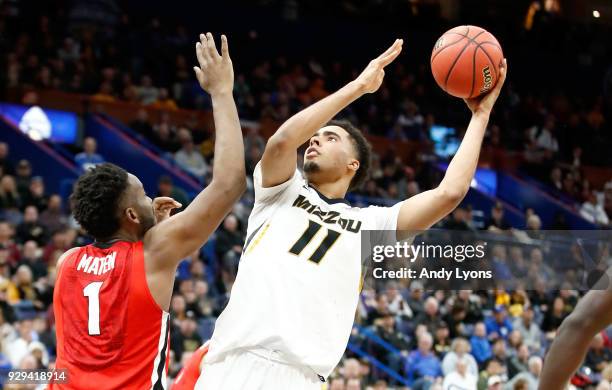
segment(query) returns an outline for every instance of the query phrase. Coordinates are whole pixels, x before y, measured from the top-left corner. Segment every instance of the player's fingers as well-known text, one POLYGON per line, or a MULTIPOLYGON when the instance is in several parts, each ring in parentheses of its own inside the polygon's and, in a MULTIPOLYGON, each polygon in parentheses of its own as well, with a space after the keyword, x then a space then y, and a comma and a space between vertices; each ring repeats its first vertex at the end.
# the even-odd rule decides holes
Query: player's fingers
POLYGON ((208 49, 211 43, 210 42, 206 34, 200 34, 200 38, 202 46, 201 47, 201 52, 203 57, 208 63, 212 62, 212 58, 210 56, 209 49, 208 49))
POLYGON ((402 49, 401 45, 397 47, 393 51, 386 56, 379 60, 380 66, 384 67, 388 65, 396 59, 399 54, 400 54, 402 49))
POLYGON ((402 46, 403 42, 401 39, 397 39, 387 50, 378 57, 376 58, 377 62, 389 64, 391 62, 387 62, 389 57, 393 55, 399 50, 401 51, 402 46))
POLYGON ((506 79, 507 75, 508 68, 506 59, 504 59, 499 69, 499 78, 493 90, 500 91, 506 79))
POLYGON ((196 76, 197 79, 200 84, 202 84, 204 80, 204 76, 202 71, 199 67, 195 67, 195 65, 193 68, 195 72, 196 76))
POLYGON ((401 44, 402 40, 398 39, 397 38, 394 42, 386 51, 379 55, 377 59, 381 59, 385 57, 393 51, 397 46, 401 44))
POLYGON ((220 58, 218 51, 217 51, 213 35, 211 33, 207 33, 207 39, 209 43, 208 46, 208 51, 211 58, 216 59, 220 58))
POLYGON ((227 37, 224 35, 222 35, 221 38, 222 43, 221 45, 222 53, 222 57, 227 60, 229 60, 230 59, 228 46, 227 37))
POLYGON ((199 63, 202 67, 206 66, 206 61, 203 55, 201 42, 197 42, 195 47, 197 59, 199 63))

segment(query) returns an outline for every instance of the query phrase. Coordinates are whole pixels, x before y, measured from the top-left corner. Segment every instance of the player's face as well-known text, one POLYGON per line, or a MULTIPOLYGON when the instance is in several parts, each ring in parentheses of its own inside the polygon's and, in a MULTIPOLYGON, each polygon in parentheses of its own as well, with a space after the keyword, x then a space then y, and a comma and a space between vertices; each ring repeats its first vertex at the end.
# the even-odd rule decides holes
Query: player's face
POLYGON ((126 208, 131 208, 136 218, 132 219, 134 223, 139 224, 139 233, 143 236, 151 227, 155 225, 155 218, 152 206, 152 199, 148 197, 141 182, 136 176, 129 174, 128 183, 129 188, 127 194, 128 198, 126 204, 126 208))
POLYGON ((309 182, 331 182, 336 181, 347 175, 353 176, 359 166, 353 144, 350 136, 348 132, 342 128, 337 126, 327 126, 322 128, 309 140, 309 144, 304 155, 304 171, 309 182))

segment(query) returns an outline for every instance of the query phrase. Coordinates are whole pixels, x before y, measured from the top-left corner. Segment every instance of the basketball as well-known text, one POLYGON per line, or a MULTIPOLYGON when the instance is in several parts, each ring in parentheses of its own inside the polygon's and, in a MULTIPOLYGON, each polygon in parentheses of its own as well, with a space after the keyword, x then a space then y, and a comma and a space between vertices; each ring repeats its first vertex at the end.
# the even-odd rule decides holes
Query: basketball
POLYGON ((431 67, 434 78, 439 86, 446 92, 453 96, 461 98, 473 98, 485 93, 494 87, 498 79, 499 69, 504 57, 501 46, 496 38, 482 27, 470 26, 459 26, 445 32, 436 42, 431 55, 431 67))

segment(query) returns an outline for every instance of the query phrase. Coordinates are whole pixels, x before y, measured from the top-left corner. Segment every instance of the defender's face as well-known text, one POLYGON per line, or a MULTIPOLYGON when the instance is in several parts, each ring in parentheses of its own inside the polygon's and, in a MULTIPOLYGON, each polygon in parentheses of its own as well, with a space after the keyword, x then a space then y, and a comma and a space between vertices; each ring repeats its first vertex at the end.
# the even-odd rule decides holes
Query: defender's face
POLYGON ((147 195, 141 182, 136 176, 129 174, 128 179, 128 189, 125 195, 124 204, 125 209, 130 208, 132 209, 136 218, 132 221, 140 226, 140 231, 142 235, 155 225, 155 218, 152 206, 152 199, 147 195))
POLYGON ((328 181, 335 181, 346 175, 353 174, 358 169, 359 165, 351 138, 348 132, 339 126, 327 126, 320 129, 309 141, 309 145, 304 154, 304 171, 309 181, 319 181, 323 180, 328 181))

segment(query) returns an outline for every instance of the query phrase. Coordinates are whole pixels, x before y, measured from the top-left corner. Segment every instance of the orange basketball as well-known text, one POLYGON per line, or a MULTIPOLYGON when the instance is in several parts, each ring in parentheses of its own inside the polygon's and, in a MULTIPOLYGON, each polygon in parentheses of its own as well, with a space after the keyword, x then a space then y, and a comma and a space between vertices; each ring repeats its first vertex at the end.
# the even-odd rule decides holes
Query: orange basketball
POLYGON ((433 75, 438 85, 445 91, 451 95, 462 98, 469 98, 479 96, 494 87, 498 79, 499 69, 504 57, 501 46, 495 37, 487 31, 477 26, 460 26, 452 29, 443 34, 437 41, 433 49, 431 57, 431 66, 433 75))

